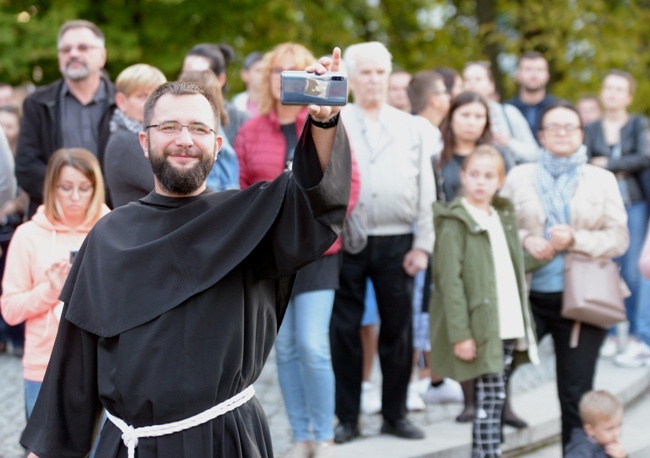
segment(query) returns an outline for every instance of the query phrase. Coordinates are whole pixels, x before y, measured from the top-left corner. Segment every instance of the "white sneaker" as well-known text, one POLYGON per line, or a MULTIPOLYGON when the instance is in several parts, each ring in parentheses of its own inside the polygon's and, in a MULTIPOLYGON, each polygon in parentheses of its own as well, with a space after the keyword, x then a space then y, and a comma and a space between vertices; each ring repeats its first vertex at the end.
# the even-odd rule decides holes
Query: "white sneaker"
POLYGON ((371 382, 362 381, 361 404, 361 409, 362 413, 369 415, 376 414, 380 412, 382 407, 381 398, 378 390, 374 386, 371 382))
POLYGON ((453 403, 462 403, 464 400, 462 389, 460 385, 457 381, 447 378, 445 378, 442 384, 437 387, 429 386, 424 397, 425 402, 428 404, 453 403))
POLYGON ((617 338, 612 336, 608 336, 605 340, 603 344, 600 349, 600 356, 604 358, 612 358, 617 355, 620 351, 619 343, 617 338))
POLYGON ((641 341, 630 341, 626 350, 614 358, 614 364, 620 367, 631 368, 650 366, 650 346, 641 341))
POLYGON ((317 442, 314 447, 312 458, 335 458, 334 448, 334 444, 327 442, 317 442))
POLYGON ((311 458, 312 454, 311 443, 309 442, 296 442, 284 457, 287 458, 311 458))
POLYGON ((417 383, 412 383, 408 385, 407 402, 407 411, 422 411, 426 409, 426 405, 419 393, 419 387, 417 383))

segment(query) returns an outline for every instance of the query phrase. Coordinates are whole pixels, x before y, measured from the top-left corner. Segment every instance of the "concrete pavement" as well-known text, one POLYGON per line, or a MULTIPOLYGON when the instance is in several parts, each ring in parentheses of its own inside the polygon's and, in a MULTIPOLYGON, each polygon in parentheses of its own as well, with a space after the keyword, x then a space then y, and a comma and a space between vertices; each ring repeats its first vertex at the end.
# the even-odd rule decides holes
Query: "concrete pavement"
MULTIPOLYGON (((413 412, 408 416, 413 422, 424 429, 427 435, 425 440, 409 441, 378 434, 381 424, 381 415, 362 416, 360 424, 363 437, 348 444, 335 446, 336 458, 390 457, 399 458, 468 457, 471 440, 471 425, 456 424, 453 420, 462 408, 459 404, 428 406, 424 412, 413 412)), ((530 428, 519 431, 506 427, 506 441, 504 450, 508 456, 528 456, 527 448, 556 440, 559 430, 559 406, 555 389, 553 351, 550 340, 545 340, 540 347, 542 362, 539 366, 526 365, 517 370, 512 379, 513 406, 517 413, 529 422, 530 428)), ((5 354, 0 355, 0 458, 22 458, 24 453, 18 442, 24 423, 22 368, 20 360, 5 354)), ((266 411, 277 457, 281 457, 291 447, 291 433, 278 385, 274 354, 272 355, 255 385, 258 398, 266 411)), ((615 367, 608 361, 600 361, 595 385, 611 390, 629 405, 645 394, 650 383, 650 368, 636 369, 623 369, 615 367)), ((647 422, 650 418, 649 406, 640 403, 635 415, 626 413, 624 443, 631 442, 635 448, 630 450, 635 458, 650 457, 650 437, 647 433, 647 422)), ((560 457, 559 446, 533 451, 530 456, 539 458, 560 457)), ((377 367, 374 378, 377 385, 381 384, 377 367)))

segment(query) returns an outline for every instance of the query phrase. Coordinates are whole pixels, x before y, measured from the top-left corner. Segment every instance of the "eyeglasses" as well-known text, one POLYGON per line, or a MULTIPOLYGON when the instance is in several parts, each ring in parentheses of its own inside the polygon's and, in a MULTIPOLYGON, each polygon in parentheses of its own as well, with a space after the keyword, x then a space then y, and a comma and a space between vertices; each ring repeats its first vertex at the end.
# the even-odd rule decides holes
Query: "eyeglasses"
POLYGON ((72 50, 76 48, 80 53, 85 53, 92 49, 97 49, 101 47, 99 46, 88 44, 82 43, 75 46, 71 45, 66 45, 59 48, 58 47, 58 52, 62 54, 69 54, 72 50))
POLYGON ((581 126, 572 124, 563 125, 557 124, 550 124, 542 128, 542 130, 549 132, 553 134, 559 134, 562 130, 567 134, 572 134, 577 131, 582 130, 581 126))
POLYGON ((57 191, 63 195, 68 196, 72 196, 75 190, 77 191, 78 195, 82 196, 86 196, 91 194, 94 190, 94 186, 90 185, 85 185, 77 187, 71 185, 63 184, 56 186, 57 191))
POLYGON ((203 136, 211 133, 216 133, 213 129, 206 125, 201 123, 194 123, 186 125, 173 121, 166 121, 158 124, 145 126, 145 129, 156 128, 160 132, 164 134, 180 134, 183 128, 187 128, 191 136, 203 136))

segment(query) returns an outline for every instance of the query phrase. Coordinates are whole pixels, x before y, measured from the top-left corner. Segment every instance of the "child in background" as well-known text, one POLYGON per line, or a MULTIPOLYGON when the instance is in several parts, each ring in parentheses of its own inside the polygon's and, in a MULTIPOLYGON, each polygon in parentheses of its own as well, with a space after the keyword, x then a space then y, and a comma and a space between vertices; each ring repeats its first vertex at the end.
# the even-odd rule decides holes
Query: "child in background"
POLYGON ((583 422, 583 429, 577 428, 572 431, 571 439, 565 450, 564 458, 623 458, 628 457, 625 449, 619 441, 620 437, 623 414, 623 407, 620 401, 612 394, 603 390, 593 390, 585 394, 580 401, 579 408, 581 418, 583 422))
POLYGON ((434 218, 436 238, 433 260, 433 281, 435 285, 430 308, 431 364, 439 374, 460 381, 476 379, 476 409, 473 421, 472 457, 501 457, 500 447, 505 388, 515 351, 528 352, 521 357, 537 363, 537 349, 531 322, 531 313, 527 299, 522 252, 513 204, 508 200, 495 195, 505 180, 505 165, 500 153, 492 146, 480 145, 463 162, 461 176, 464 197, 458 197, 448 204, 434 203, 434 218))

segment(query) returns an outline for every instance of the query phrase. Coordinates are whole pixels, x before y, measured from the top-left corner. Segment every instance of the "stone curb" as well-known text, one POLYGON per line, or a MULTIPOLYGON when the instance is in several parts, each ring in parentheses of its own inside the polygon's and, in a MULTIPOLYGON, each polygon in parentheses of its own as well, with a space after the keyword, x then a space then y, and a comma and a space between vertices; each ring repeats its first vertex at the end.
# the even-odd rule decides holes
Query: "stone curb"
MULTIPOLYGON (((457 424, 451 418, 425 427, 426 439, 417 441, 410 441, 381 435, 371 436, 336 447, 336 458, 359 458, 363 457, 384 458, 466 458, 471 453, 471 424, 457 424)), ((516 430, 508 426, 505 430, 506 438, 503 450, 505 456, 522 456, 527 451, 558 439, 560 431, 560 409, 554 380, 549 380, 541 386, 514 396, 513 402, 519 415, 528 421, 529 427, 523 430, 516 430)), ((650 383, 650 368, 626 369, 616 367, 609 361, 601 360, 598 364, 595 386, 599 388, 605 388, 616 394, 626 406, 631 405, 646 392, 650 383)))

